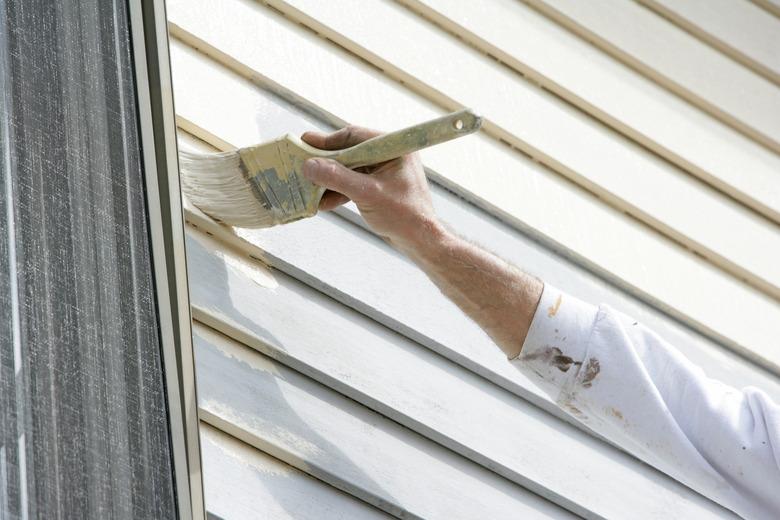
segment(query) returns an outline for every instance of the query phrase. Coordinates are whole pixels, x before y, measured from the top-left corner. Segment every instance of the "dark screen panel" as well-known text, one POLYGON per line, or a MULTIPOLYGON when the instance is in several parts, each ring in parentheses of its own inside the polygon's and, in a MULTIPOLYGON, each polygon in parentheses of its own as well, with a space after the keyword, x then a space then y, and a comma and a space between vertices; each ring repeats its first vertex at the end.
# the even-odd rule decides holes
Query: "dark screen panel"
POLYGON ((0 167, 3 173, 0 207, 0 453, 0 518, 176 518, 168 423, 146 213, 126 3, 101 0, 61 1, 39 0, 0 0, 0 167))

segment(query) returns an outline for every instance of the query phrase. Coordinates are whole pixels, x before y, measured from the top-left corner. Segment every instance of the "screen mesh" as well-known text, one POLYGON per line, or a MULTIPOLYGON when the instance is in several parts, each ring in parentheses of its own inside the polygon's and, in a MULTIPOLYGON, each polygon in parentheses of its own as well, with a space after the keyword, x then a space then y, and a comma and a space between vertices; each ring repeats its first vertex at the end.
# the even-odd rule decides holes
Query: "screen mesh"
POLYGON ((0 518, 176 518, 168 423, 145 205, 127 6, 123 1, 0 0, 0 167, 2 174, 0 205, 0 518))

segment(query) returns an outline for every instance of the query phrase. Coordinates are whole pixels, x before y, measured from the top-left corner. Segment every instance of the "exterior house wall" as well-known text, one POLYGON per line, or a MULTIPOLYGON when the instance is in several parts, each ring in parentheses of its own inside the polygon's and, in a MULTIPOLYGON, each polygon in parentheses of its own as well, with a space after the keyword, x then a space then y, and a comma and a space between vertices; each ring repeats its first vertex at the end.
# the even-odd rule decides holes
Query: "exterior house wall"
MULTIPOLYGON (((347 122, 385 129, 400 128, 467 104, 487 118, 480 134, 422 152, 438 213, 458 232, 577 297, 609 304, 651 326, 712 376, 738 387, 753 385, 780 399, 776 339, 780 325, 780 232, 780 155, 780 93, 771 73, 777 66, 776 55, 760 49, 780 47, 780 19, 744 0, 728 4, 739 20, 760 18, 762 30, 746 43, 723 29, 730 21, 692 7, 671 17, 660 2, 568 2, 564 0, 472 3, 429 0, 318 2, 314 1, 178 0, 167 3, 180 148, 214 151, 261 142, 287 132, 336 128, 347 122), (736 99, 733 92, 750 92, 749 100, 736 99)), ((189 272, 208 510, 221 518, 378 517, 442 518, 515 517, 734 517, 729 512, 587 431, 506 362, 499 350, 410 263, 367 229, 353 206, 271 230, 242 230, 220 226, 185 202, 189 272)))

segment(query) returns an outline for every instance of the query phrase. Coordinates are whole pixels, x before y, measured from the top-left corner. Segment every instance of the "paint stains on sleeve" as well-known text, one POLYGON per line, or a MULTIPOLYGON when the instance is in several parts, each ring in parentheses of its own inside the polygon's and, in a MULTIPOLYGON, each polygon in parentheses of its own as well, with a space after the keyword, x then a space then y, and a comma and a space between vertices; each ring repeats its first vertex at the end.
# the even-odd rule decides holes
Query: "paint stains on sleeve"
MULTIPOLYGON (((581 365, 581 361, 574 361, 571 357, 559 354, 552 357, 551 365, 554 366, 563 372, 567 372, 572 365, 581 365)), ((556 348, 555 350, 561 351, 556 348)))
POLYGON ((578 366, 582 364, 580 361, 575 361, 569 356, 564 355, 562 351, 557 347, 547 347, 531 354, 526 355, 522 357, 523 360, 530 361, 540 360, 554 367, 563 372, 567 372, 574 364, 578 366))
POLYGON ((548 308, 548 312, 547 310, 548 317, 554 317, 557 313, 561 305, 562 301, 562 295, 559 295, 555 303, 549 307, 548 308))
POLYGON ((590 388, 594 380, 596 379, 600 372, 600 364, 597 358, 589 358, 585 366, 583 375, 581 385, 586 388, 590 388))

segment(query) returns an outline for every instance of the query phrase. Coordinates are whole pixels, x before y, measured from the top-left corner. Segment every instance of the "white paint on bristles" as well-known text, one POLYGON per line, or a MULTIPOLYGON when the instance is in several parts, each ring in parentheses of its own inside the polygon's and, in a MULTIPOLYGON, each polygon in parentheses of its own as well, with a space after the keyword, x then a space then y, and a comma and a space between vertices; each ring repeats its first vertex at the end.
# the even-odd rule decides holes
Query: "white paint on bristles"
POLYGON ((241 156, 237 150, 210 154, 201 154, 181 150, 179 154, 180 174, 182 190, 194 205, 214 219, 230 225, 253 228, 269 227, 277 223, 271 210, 258 201, 243 169, 241 156))

